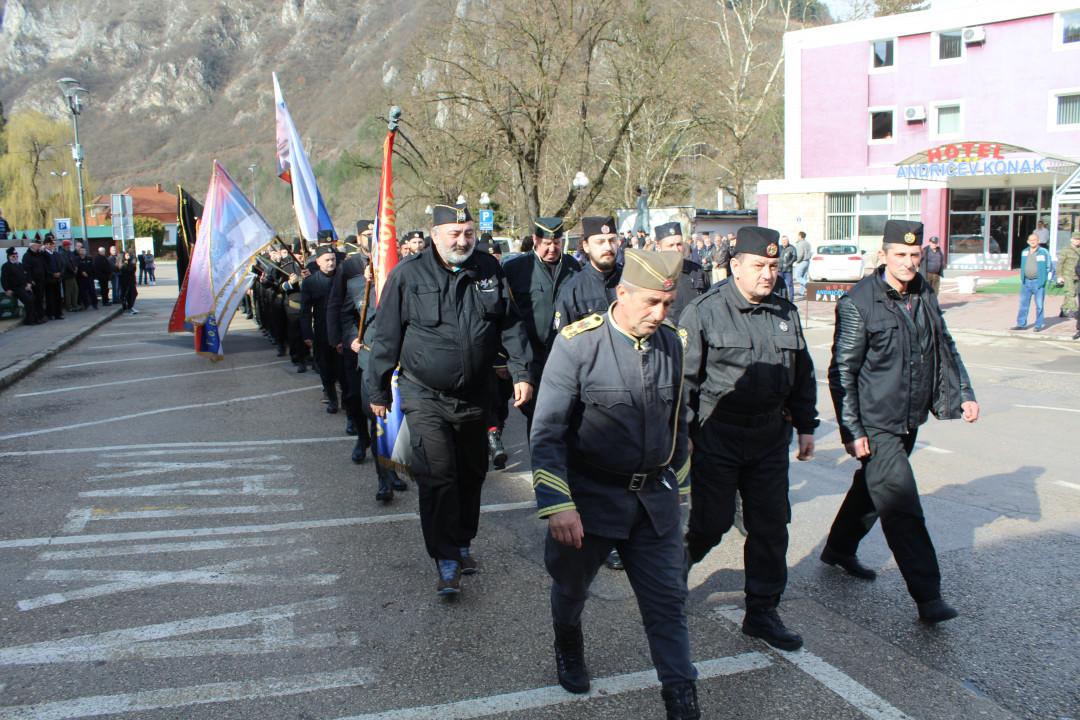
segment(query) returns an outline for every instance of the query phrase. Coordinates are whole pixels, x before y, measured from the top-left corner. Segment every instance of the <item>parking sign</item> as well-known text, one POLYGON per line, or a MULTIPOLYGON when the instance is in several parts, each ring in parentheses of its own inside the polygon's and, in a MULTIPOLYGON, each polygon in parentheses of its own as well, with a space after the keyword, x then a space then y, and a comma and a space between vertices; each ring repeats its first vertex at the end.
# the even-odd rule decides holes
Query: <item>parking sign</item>
POLYGON ((494 211, 490 209, 481 209, 479 212, 479 230, 483 232, 485 231, 490 232, 494 230, 494 211))
POLYGON ((72 238, 70 218, 56 218, 54 221, 54 229, 53 234, 57 240, 71 239, 72 238))

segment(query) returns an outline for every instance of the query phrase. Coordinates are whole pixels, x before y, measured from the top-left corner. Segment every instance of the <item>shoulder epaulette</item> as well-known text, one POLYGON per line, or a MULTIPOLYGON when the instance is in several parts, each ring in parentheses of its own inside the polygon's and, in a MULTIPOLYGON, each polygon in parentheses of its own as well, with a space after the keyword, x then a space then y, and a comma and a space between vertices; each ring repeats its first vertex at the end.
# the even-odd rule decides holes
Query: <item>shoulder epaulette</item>
POLYGON ((570 339, 584 332, 601 327, 604 321, 603 316, 598 313, 594 313, 582 319, 568 325, 560 330, 563 337, 570 339))

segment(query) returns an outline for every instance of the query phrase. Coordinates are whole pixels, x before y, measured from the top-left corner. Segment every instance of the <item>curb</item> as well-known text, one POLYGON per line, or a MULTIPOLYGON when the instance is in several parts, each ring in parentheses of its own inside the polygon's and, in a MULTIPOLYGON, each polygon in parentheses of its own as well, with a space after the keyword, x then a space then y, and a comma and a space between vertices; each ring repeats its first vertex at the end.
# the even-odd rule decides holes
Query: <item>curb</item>
POLYGON ((1053 341, 1073 343, 1074 342, 1069 334, 1057 335, 1035 334, 1026 330, 1018 332, 989 330, 954 328, 949 327, 950 333, 954 335, 965 334, 989 337, 999 337, 1019 339, 1041 342, 1053 341))
POLYGON ((122 313, 122 308, 116 307, 109 313, 104 315, 90 325, 83 328, 76 333, 61 340, 53 346, 32 355, 21 362, 6 369, 0 375, 0 391, 4 390, 33 371, 45 362, 122 313))

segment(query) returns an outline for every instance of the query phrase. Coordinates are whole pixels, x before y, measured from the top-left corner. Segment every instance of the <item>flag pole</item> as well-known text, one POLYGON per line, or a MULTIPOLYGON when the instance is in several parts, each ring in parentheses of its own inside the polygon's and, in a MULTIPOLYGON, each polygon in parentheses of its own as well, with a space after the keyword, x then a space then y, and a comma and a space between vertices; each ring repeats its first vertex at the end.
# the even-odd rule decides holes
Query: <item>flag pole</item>
MULTIPOLYGON (((370 277, 365 279, 364 295, 361 306, 361 314, 357 338, 362 348, 364 335, 366 331, 369 300, 374 279, 374 271, 373 270, 370 277)), ((388 136, 387 140, 391 142, 397 131, 400 123, 402 112, 399 106, 392 106, 389 111, 388 130, 388 136)), ((382 224, 381 220, 383 200, 383 186, 381 181, 376 216, 376 221, 380 236, 382 232, 382 224)), ((372 239, 377 248, 381 249, 381 237, 373 237, 372 239)), ((373 259, 374 248, 369 248, 369 268, 373 259)), ((385 165, 382 170, 383 176, 387 171, 385 165)), ((391 162, 389 155, 384 162, 391 162)))

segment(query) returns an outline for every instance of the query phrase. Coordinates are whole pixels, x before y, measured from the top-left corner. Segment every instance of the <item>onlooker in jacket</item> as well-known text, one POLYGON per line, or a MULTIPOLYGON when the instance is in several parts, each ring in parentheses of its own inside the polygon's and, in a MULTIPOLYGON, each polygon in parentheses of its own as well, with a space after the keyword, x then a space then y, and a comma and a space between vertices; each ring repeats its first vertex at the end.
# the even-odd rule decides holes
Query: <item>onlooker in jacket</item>
POLYGON ((80 243, 77 250, 76 266, 78 290, 78 301, 80 308, 84 310, 92 306, 96 310, 98 306, 98 301, 94 286, 95 274, 93 258, 88 256, 84 247, 80 243))
POLYGON ((145 263, 148 283, 152 286, 156 284, 156 265, 154 255, 148 251, 145 256, 145 263))
POLYGON ((24 311, 24 324, 37 324, 41 321, 35 313, 31 282, 27 274, 19 261, 17 248, 12 247, 7 249, 6 256, 6 261, 0 269, 0 285, 7 296, 15 298, 22 304, 24 311))
POLYGON ((788 236, 781 236, 780 243, 778 270, 783 280, 787 290, 787 299, 794 299, 794 281, 793 274, 794 268, 797 258, 797 251, 795 247, 791 246, 788 236))
POLYGON ((72 242, 66 239, 61 242, 61 247, 58 251, 62 267, 63 306, 65 311, 79 311, 79 294, 77 278, 77 258, 72 249, 72 242))
POLYGON ((110 299, 110 290, 114 273, 115 266, 108 256, 104 247, 99 247, 97 256, 93 259, 94 278, 98 281, 101 297, 102 305, 107 306, 111 304, 110 299))
POLYGON ((1059 285, 1063 286, 1065 290, 1065 297, 1060 312, 1059 317, 1077 317, 1078 310, 1076 272, 1080 263, 1080 231, 1076 231, 1071 234, 1070 244, 1059 250, 1057 267, 1056 271, 1059 285))
POLYGON ((804 296, 806 292, 806 286, 809 279, 809 266, 812 253, 812 249, 809 242, 806 238, 806 233, 802 231, 798 231, 798 239, 795 245, 797 255, 794 270, 794 279, 797 293, 804 296))
POLYGON ((42 249, 40 237, 36 233, 23 257, 22 265, 31 283, 32 298, 35 322, 42 322, 46 321, 45 304, 46 280, 49 274, 49 258, 42 249))
POLYGON ((138 313, 134 308, 134 303, 138 293, 137 288, 137 262, 132 251, 128 250, 124 252, 119 264, 119 284, 122 309, 133 315, 138 313))
POLYGON ((145 285, 147 280, 146 265, 146 255, 144 252, 140 252, 137 257, 138 267, 138 285, 145 285))
POLYGON ((120 272, 122 261, 115 246, 109 247, 109 254, 108 259, 112 269, 111 282, 111 286, 114 302, 121 298, 120 287, 120 272))
POLYGON ((944 267, 944 260, 943 253, 939 245, 939 239, 936 235, 929 238, 929 246, 924 249, 924 259, 922 265, 928 283, 936 295, 940 292, 940 282, 943 275, 944 267))
POLYGON ((1041 332, 1044 328, 1044 312, 1045 290, 1051 268, 1051 258, 1048 250, 1039 244, 1039 234, 1032 232, 1027 239, 1028 247, 1022 251, 1020 261, 1020 275, 1021 285, 1019 310, 1016 323, 1011 330, 1026 330, 1031 300, 1034 298, 1036 307, 1035 332, 1041 332))
POLYGON ((50 233, 46 233, 44 245, 48 263, 48 271, 46 279, 46 292, 45 296, 46 312, 49 318, 56 320, 63 319, 61 286, 63 277, 63 266, 62 259, 56 249, 55 237, 50 233))

